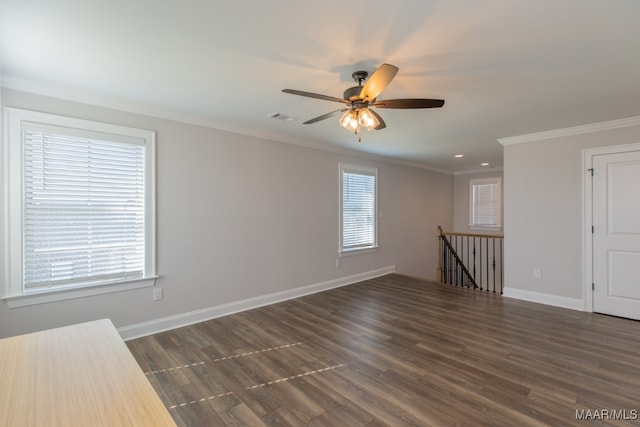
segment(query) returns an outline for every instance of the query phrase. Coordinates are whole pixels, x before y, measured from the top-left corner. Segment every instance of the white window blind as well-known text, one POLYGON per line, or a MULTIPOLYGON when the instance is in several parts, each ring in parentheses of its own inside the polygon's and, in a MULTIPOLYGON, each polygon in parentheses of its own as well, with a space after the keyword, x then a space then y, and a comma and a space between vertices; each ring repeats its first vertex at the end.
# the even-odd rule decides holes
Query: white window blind
POLYGON ((141 278, 145 271, 145 144, 137 138, 34 123, 22 123, 23 153, 23 284, 25 291, 65 286, 141 278))
POLYGON ((376 185, 377 171, 373 170, 354 168, 341 168, 342 195, 341 206, 341 251, 375 247, 377 245, 376 238, 376 185))
POLYGON ((496 228, 501 227, 501 211, 502 207, 500 181, 499 177, 489 179, 480 179, 471 181, 471 226, 488 227, 496 228))

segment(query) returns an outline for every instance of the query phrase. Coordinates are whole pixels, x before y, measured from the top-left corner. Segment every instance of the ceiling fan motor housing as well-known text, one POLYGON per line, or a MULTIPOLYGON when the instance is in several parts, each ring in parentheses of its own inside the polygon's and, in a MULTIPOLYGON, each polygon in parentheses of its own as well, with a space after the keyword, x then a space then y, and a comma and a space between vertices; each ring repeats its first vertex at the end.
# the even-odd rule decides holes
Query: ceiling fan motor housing
POLYGON ((343 97, 345 100, 354 101, 360 100, 360 94, 362 90, 362 86, 354 86, 344 91, 343 97))
POLYGON ((357 84, 358 82, 358 86, 351 87, 344 91, 343 98, 350 101, 355 101, 360 99, 360 94, 362 90, 362 84, 366 79, 369 75, 367 71, 356 71, 352 73, 352 77, 357 84))

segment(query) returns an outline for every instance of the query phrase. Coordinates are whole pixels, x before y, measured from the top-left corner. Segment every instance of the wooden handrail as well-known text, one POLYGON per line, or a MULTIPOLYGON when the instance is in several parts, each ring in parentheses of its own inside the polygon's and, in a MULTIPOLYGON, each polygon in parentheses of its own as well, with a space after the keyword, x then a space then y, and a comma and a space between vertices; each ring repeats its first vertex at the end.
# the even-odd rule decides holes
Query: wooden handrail
POLYGON ((441 227, 439 225, 438 229, 439 231, 439 235, 464 236, 472 237, 493 238, 504 238, 504 236, 503 235, 495 234, 489 234, 469 233, 453 232, 447 231, 443 231, 441 227))

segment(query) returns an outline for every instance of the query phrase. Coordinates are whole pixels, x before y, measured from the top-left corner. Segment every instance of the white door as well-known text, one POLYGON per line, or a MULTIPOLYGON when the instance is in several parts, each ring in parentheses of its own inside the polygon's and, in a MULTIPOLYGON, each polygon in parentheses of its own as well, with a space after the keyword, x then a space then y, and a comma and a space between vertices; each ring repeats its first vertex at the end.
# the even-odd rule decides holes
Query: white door
POLYGON ((634 319, 640 319, 640 150, 593 156, 593 275, 594 288, 593 295, 593 311, 634 319))

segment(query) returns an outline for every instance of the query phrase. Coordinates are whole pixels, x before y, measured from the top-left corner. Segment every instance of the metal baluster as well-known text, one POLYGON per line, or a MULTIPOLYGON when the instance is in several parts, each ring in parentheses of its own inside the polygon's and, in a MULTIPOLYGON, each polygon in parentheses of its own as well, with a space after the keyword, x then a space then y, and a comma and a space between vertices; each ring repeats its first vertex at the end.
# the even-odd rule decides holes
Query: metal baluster
POLYGON ((448 278, 448 260, 447 247, 444 241, 446 237, 442 236, 443 242, 442 256, 443 268, 443 282, 448 284, 449 283, 448 278))
MULTIPOLYGON (((461 278, 461 272, 460 267, 458 262, 455 263, 456 269, 456 286, 460 285, 461 287, 463 284, 461 278)), ((455 245, 454 246, 454 253, 458 253, 458 248, 459 236, 454 236, 455 245)))
POLYGON ((453 274, 454 282, 455 286, 458 286, 458 264, 455 259, 455 238, 456 237, 452 236, 452 242, 454 242, 454 244, 451 251, 451 260, 453 268, 454 273, 453 274))
POLYGON ((442 248, 441 252, 442 262, 442 279, 443 283, 448 283, 447 276, 446 254, 446 247, 443 236, 441 236, 442 242, 442 248))
POLYGON ((473 280, 476 280, 476 271, 476 239, 474 236, 473 241, 473 280))
POLYGON ((489 238, 485 238, 486 261, 486 291, 489 292, 489 251, 488 246, 489 242, 489 238))
POLYGON ((492 240, 493 260, 493 293, 497 292, 496 291, 496 260, 495 255, 496 255, 495 251, 495 247, 496 239, 494 239, 492 240))
MULTIPOLYGON (((457 262, 459 271, 459 278, 460 286, 463 287, 464 285, 464 272, 462 267, 459 262, 457 262)), ((461 246, 461 236, 457 236, 456 238, 457 242, 456 248, 460 248, 461 246)), ((458 253, 458 249, 456 249, 456 253, 458 253)))
POLYGON ((451 270, 450 257, 450 250, 447 246, 446 252, 446 256, 447 274, 447 283, 451 284, 451 273, 450 268, 451 270))
POLYGON ((504 239, 500 239, 500 293, 502 296, 503 292, 503 286, 504 262, 504 258, 503 243, 504 239))
POLYGON ((483 290, 482 283, 482 238, 479 238, 479 250, 480 248, 479 255, 479 272, 480 290, 483 290))
POLYGON ((439 249, 440 269, 441 267, 440 274, 440 279, 442 283, 446 283, 445 276, 446 276, 445 269, 444 257, 445 245, 441 234, 440 233, 439 240, 440 244, 439 249))
POLYGON ((469 236, 467 236, 465 237, 466 245, 466 250, 465 265, 467 266, 467 270, 469 270, 469 236))
MULTIPOLYGON (((454 274, 453 270, 452 257, 451 248, 449 245, 448 250, 448 258, 449 272, 450 284, 454 284, 454 274)), ((451 245, 451 242, 448 243, 451 245)))
POLYGON ((451 265, 452 257, 451 250, 452 249, 448 248, 448 258, 449 276, 449 283, 452 284, 453 284, 453 278, 452 263, 451 265))
MULTIPOLYGON (((459 242, 459 247, 460 249, 458 253, 461 261, 464 266, 464 253, 463 248, 464 250, 464 243, 463 245, 464 240, 462 236, 458 236, 459 242)), ((461 270, 461 286, 465 287, 465 279, 462 268, 461 270)))
MULTIPOLYGON (((466 268, 466 263, 464 260, 464 251, 465 237, 461 235, 460 239, 461 241, 461 245, 460 245, 462 257, 461 258, 462 266, 466 268)), ((465 274, 464 269, 461 271, 462 275, 462 283, 467 287, 469 287, 469 283, 468 279, 465 274)))

